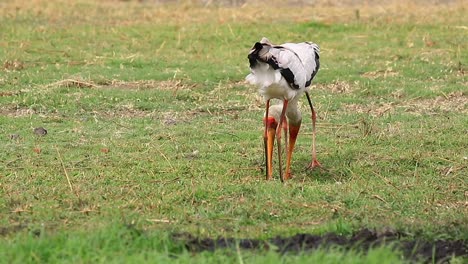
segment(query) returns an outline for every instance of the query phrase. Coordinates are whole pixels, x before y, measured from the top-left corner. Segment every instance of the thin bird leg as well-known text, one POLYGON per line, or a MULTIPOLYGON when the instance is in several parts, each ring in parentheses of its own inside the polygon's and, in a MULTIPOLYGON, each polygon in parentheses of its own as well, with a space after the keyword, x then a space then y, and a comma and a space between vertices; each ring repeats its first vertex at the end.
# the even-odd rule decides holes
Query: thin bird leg
POLYGON ((271 172, 269 172, 269 167, 268 165, 271 160, 269 160, 268 155, 268 143, 267 145, 268 137, 268 124, 267 120, 269 112, 270 103, 270 99, 269 98, 266 102, 266 108, 264 126, 264 147, 265 163, 265 167, 266 179, 269 179, 270 175, 271 177, 271 172))
POLYGON ((321 167, 321 165, 318 161, 317 159, 316 148, 316 113, 313 106, 310 96, 308 92, 309 91, 305 91, 307 98, 309 104, 311 109, 312 115, 312 125, 313 129, 312 136, 312 160, 308 167, 310 169, 312 169, 316 167, 321 167))
POLYGON ((300 122, 298 126, 293 125, 289 124, 289 146, 287 146, 287 154, 286 167, 286 171, 285 180, 292 178, 291 175, 290 169, 293 151, 295 146, 296 141, 300 128, 301 125, 300 122))
POLYGON ((282 166, 281 151, 281 138, 282 126, 283 122, 285 119, 285 114, 288 104, 288 100, 284 100, 283 102, 283 106, 282 111, 280 117, 280 122, 276 131, 276 135, 278 151, 278 161, 279 165, 280 179, 282 182, 284 181, 283 176, 282 166))
POLYGON ((282 124, 284 136, 285 148, 286 150, 288 147, 288 122, 286 116, 283 121, 283 126, 282 124))

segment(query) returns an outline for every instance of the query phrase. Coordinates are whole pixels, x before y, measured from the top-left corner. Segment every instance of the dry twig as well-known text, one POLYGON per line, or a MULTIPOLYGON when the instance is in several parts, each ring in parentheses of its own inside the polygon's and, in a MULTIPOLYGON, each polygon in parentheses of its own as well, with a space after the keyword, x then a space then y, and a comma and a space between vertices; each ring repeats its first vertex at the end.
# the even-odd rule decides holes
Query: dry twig
POLYGON ((73 194, 74 192, 76 196, 79 197, 79 196, 74 190, 72 185, 67 171, 64 164, 63 160, 57 147, 56 148, 55 146, 58 157, 58 158, 60 162, 65 175, 70 189, 73 194))

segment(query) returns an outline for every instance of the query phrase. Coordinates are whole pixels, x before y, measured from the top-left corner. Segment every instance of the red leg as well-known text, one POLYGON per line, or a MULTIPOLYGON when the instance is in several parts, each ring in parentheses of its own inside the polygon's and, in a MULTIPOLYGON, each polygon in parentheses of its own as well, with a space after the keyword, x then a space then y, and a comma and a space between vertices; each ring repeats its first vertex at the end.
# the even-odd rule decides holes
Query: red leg
POLYGON ((281 149, 281 138, 282 126, 283 122, 285 119, 285 114, 288 104, 288 100, 284 100, 283 102, 283 106, 281 114, 279 120, 280 118, 280 122, 276 131, 276 137, 278 149, 278 159, 280 175, 280 180, 283 181, 284 181, 282 168, 281 149))
POLYGON ((288 122, 286 116, 283 121, 283 126, 282 124, 284 136, 285 148, 286 150, 288 147, 288 122))
POLYGON ((313 106, 309 93, 306 90, 306 95, 311 109, 312 115, 312 125, 313 129, 312 136, 312 160, 308 167, 310 169, 312 169, 316 167, 321 167, 321 165, 318 161, 317 159, 316 148, 316 113, 313 106))

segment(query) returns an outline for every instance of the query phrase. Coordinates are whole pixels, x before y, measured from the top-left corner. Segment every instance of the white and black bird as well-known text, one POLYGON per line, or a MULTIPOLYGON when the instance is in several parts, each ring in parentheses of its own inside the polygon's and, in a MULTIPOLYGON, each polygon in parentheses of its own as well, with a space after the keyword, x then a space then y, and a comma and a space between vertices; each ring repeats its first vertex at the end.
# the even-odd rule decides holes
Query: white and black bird
POLYGON ((302 116, 297 104, 303 93, 306 94, 312 113, 313 136, 312 141, 312 160, 308 168, 312 168, 321 166, 317 160, 315 143, 316 125, 316 114, 309 93, 309 88, 320 67, 319 56, 320 49, 318 45, 310 42, 294 43, 287 43, 279 45, 274 45, 267 38, 263 38, 260 42, 255 43, 248 56, 251 72, 246 78, 248 83, 258 86, 260 94, 264 97, 266 103, 264 140, 266 165, 266 179, 272 179, 272 162, 273 148, 275 137, 277 141, 279 166, 280 170, 280 179, 283 180, 291 178, 290 167, 292 154, 302 121, 302 116), (286 172, 283 178, 281 155, 281 127, 286 133, 289 128, 289 144, 286 143, 287 151, 286 172), (281 100, 283 104, 270 106, 270 100, 275 98, 281 100))

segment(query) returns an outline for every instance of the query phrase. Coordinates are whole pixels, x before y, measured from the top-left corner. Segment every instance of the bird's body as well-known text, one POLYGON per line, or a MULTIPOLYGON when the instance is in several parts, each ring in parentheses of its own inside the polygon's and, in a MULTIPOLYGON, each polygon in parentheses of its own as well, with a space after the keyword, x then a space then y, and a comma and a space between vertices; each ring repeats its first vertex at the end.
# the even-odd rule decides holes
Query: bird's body
POLYGON ((288 149, 288 154, 286 168, 286 178, 290 177, 289 169, 292 152, 301 123, 302 117, 297 105, 298 101, 304 92, 306 92, 312 112, 312 117, 314 130, 313 141, 313 158, 312 167, 320 166, 315 156, 315 113, 309 95, 309 87, 320 66, 319 61, 319 49, 318 45, 309 42, 295 43, 287 43, 280 45, 273 45, 268 39, 264 38, 255 44, 248 56, 251 72, 246 78, 249 83, 255 85, 259 88, 259 92, 264 98, 266 102, 266 115, 264 141, 265 139, 265 152, 267 163, 267 178, 271 178, 271 158, 273 149, 272 145, 276 134, 280 167, 280 175, 282 180, 280 148, 281 129, 276 129, 289 122, 290 142, 288 149), (283 101, 282 106, 275 105, 270 107, 270 100, 275 98, 283 101), (274 129, 275 133, 271 133, 274 129))
POLYGON ((280 45, 274 45, 264 38, 256 44, 249 55, 250 66, 252 72, 245 78, 248 82, 259 87, 260 94, 264 96, 266 101, 273 98, 290 100, 301 95, 307 90, 319 68, 319 49, 318 45, 309 42, 297 43, 287 43, 280 45))

